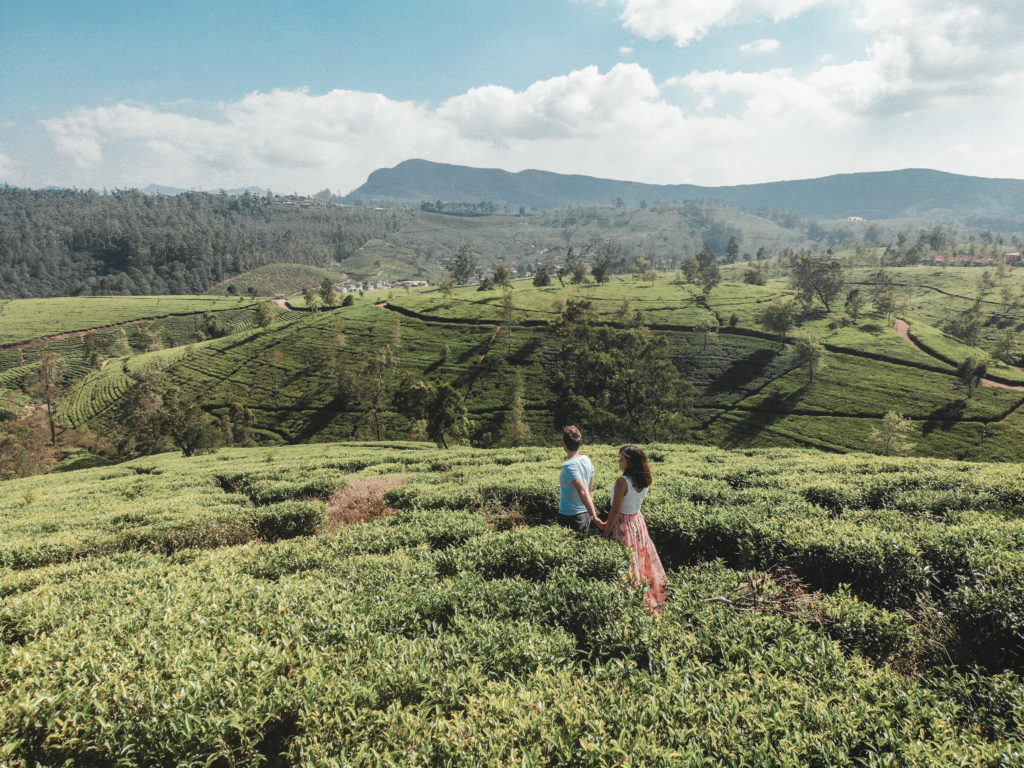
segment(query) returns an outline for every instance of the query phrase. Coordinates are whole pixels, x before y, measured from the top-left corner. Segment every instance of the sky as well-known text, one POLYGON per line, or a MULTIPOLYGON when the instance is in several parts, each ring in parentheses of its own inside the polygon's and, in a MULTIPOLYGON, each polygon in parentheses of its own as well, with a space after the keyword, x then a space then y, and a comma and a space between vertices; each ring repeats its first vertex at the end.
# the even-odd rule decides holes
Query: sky
POLYGON ((245 0, 0 0, 0 182, 22 187, 139 188, 152 184, 203 190, 257 186, 279 193, 350 192, 374 170, 413 158, 517 172, 528 168, 661 184, 729 185, 915 167, 981 176, 1024 178, 1024 20, 1019 0, 453 0, 442 3, 413 0, 245 0))

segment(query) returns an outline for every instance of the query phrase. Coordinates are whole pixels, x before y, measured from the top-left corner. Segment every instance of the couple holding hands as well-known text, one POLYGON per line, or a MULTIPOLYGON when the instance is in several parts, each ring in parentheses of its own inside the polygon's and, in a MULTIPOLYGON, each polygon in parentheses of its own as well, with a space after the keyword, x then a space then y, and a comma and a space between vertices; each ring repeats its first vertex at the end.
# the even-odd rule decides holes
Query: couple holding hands
POLYGON ((607 520, 601 521, 593 502, 594 467, 589 457, 579 452, 582 441, 581 431, 576 426, 567 426, 563 433, 563 445, 567 455, 560 472, 560 502, 558 524, 584 533, 594 524, 605 536, 626 545, 631 551, 631 577, 636 584, 647 584, 646 595, 649 612, 657 614, 665 600, 665 572, 640 509, 652 480, 652 475, 648 459, 643 449, 635 445, 624 446, 619 452, 619 466, 622 473, 613 486, 611 506, 607 520))

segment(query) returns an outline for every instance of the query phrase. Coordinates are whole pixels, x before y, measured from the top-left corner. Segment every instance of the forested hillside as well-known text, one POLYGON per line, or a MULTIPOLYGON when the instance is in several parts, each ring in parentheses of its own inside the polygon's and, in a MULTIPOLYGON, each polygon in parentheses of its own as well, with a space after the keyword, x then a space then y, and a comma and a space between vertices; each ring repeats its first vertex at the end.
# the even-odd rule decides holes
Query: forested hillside
POLYGON ((935 252, 952 255, 960 243, 970 242, 980 248, 1019 247, 1018 236, 922 219, 858 221, 818 221, 771 205, 751 213, 718 201, 661 202, 632 208, 624 204, 582 205, 523 215, 514 210, 470 216, 448 214, 449 205, 425 204, 424 210, 346 207, 315 198, 189 193, 173 196, 149 195, 132 190, 103 194, 71 190, 23 190, 6 187, 0 190, 0 298, 127 294, 176 294, 256 290, 261 295, 302 290, 307 279, 315 286, 326 276, 360 281, 413 279, 442 282, 462 247, 475 253, 475 268, 459 280, 477 280, 502 264, 530 273, 542 267, 560 269, 574 256, 592 264, 601 262, 609 272, 630 272, 639 257, 661 270, 676 270, 687 258, 707 248, 725 262, 774 257, 788 249, 824 251, 903 243, 922 244, 935 252), (287 264, 328 270, 308 279, 282 267, 240 278, 261 267, 287 264))
POLYGON ((238 197, 196 192, 173 196, 147 195, 133 189, 106 194, 74 190, 29 190, 6 187, 0 188, 0 298, 121 294, 197 294, 226 279, 265 264, 285 262, 327 267, 347 258, 371 238, 382 237, 402 226, 408 217, 404 212, 342 207, 309 200, 295 201, 244 194, 238 197))

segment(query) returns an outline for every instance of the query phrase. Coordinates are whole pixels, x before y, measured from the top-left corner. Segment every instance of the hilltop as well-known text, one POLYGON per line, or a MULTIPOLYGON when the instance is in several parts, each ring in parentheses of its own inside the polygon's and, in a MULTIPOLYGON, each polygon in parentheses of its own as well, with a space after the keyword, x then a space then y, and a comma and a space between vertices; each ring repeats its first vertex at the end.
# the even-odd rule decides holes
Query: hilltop
POLYGON ((341 282, 347 275, 341 271, 301 264, 273 263, 251 270, 218 283, 209 289, 206 293, 218 295, 238 295, 271 296, 279 293, 288 295, 301 292, 305 288, 318 288, 326 278, 333 283, 341 282))
POLYGON ((372 172, 365 183, 343 198, 349 202, 364 200, 418 205, 422 201, 484 202, 540 209, 552 209, 575 205, 609 205, 617 199, 630 208, 659 201, 713 200, 751 211, 774 208, 791 211, 807 218, 832 219, 854 217, 874 219, 931 218, 951 219, 965 223, 985 221, 1013 222, 1017 229, 1024 218, 1024 180, 990 179, 919 169, 836 175, 814 179, 719 187, 684 184, 657 185, 531 170, 512 173, 498 169, 483 169, 410 159, 391 168, 372 172))

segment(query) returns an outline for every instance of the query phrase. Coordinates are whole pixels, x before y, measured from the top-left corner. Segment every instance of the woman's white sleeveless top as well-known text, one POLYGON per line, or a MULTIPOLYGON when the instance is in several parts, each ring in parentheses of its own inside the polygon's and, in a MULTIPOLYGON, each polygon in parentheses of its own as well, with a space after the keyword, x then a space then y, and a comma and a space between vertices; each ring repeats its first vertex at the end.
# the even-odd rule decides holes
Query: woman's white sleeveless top
MULTIPOLYGON (((630 515, 638 513, 649 489, 645 488, 639 492, 634 489, 631 482, 628 477, 622 476, 626 481, 626 491, 620 507, 620 514, 626 515, 630 515)), ((614 496, 614 485, 613 487, 613 498, 614 496)))

